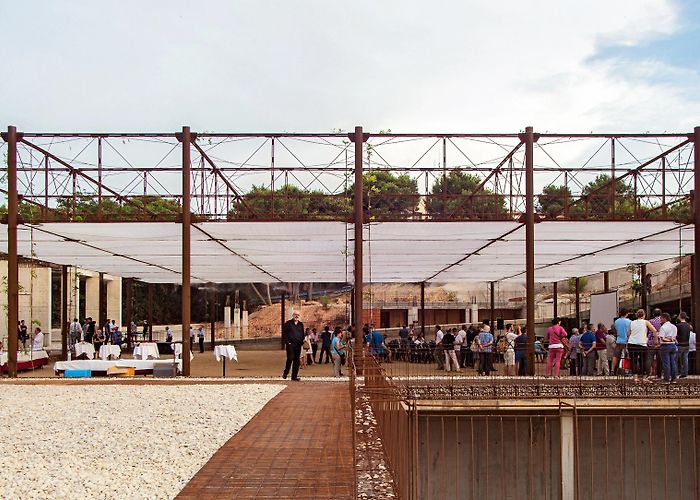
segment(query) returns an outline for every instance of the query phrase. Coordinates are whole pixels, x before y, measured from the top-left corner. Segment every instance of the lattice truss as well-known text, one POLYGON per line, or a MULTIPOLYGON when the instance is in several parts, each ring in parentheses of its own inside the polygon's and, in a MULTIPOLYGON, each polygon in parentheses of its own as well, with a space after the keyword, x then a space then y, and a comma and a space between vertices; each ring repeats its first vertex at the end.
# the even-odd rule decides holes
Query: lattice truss
MULTIPOLYGON (((354 174, 354 145, 343 131, 325 134, 198 134, 191 147, 192 212, 201 219, 302 220, 317 218, 348 221, 351 217, 354 174), (320 209, 309 209, 315 203, 324 203, 320 209)), ((415 194, 367 191, 369 216, 382 220, 515 220, 525 209, 525 148, 519 134, 382 134, 371 134, 363 149, 363 170, 368 177, 386 171, 396 175, 406 175, 418 186, 415 194), (471 176, 470 188, 457 192, 444 178, 456 171, 471 176), (382 205, 382 197, 391 200, 411 199, 401 210, 373 210, 382 205)), ((118 216, 130 220, 172 220, 173 214, 151 213, 143 207, 149 199, 160 198, 182 203, 182 145, 174 134, 25 134, 18 147, 18 188, 22 201, 44 208, 31 214, 35 220, 74 220, 78 215, 73 208, 80 200, 93 200, 98 207, 93 215, 82 214, 80 220, 114 218, 104 208, 109 201, 124 206, 133 205, 134 211, 118 216)), ((680 211, 671 209, 687 204, 693 181, 693 143, 686 134, 594 135, 540 134, 534 148, 534 185, 538 195, 551 186, 564 186, 563 201, 543 215, 550 218, 578 219, 592 215, 612 219, 678 219, 680 211), (589 184, 604 175, 593 188, 589 184)))

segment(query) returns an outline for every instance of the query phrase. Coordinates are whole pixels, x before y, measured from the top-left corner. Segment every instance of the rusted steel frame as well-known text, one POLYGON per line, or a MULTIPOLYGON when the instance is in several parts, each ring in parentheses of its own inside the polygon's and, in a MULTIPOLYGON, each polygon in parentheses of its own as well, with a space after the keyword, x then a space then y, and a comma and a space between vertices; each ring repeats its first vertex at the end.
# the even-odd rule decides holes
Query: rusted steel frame
POLYGON ((603 274, 604 280, 604 292, 609 292, 610 290, 610 284, 609 275, 609 271, 605 271, 603 274))
POLYGON ((209 311, 210 327, 211 349, 214 352, 215 344, 216 318, 216 285, 213 283, 209 283, 210 291, 209 298, 210 306, 209 311))
POLYGON ((421 323, 421 332, 424 337, 426 333, 425 328, 425 281, 420 283, 420 301, 421 323))
MULTIPOLYGON (((445 267, 426 279, 425 281, 431 281, 444 272, 455 266, 460 264, 469 258, 477 254, 486 248, 515 232, 523 227, 523 224, 521 224, 512 229, 508 231, 502 235, 496 238, 492 239, 477 249, 461 258, 457 261, 445 267)), ((512 218, 508 220, 512 222, 512 218)))
POLYGON ((580 278, 576 276, 575 281, 575 310, 576 328, 580 327, 581 323, 580 312, 580 278))
MULTIPOLYGON (((40 207, 44 213, 44 217, 48 219, 48 212, 50 211, 53 213, 59 213, 57 210, 34 200, 30 198, 25 195, 17 194, 17 198, 19 203, 28 203, 40 207)), ((9 190, 7 190, 0 188, 0 193, 7 195, 9 195, 9 190)), ((18 213, 18 218, 20 217, 18 213)))
POLYGON ((490 310, 489 319, 490 327, 493 335, 495 339, 496 336, 495 310, 495 282, 491 281, 489 285, 490 310))
POLYGON ((641 301, 641 307, 645 312, 648 318, 650 317, 648 307, 648 296, 645 283, 646 279, 647 269, 646 264, 642 264, 640 270, 640 274, 641 274, 640 278, 642 286, 640 295, 641 301))
POLYGON ((554 281, 553 286, 553 318, 558 318, 558 283, 554 281))
POLYGON ((103 173, 102 150, 102 139, 100 136, 98 139, 97 151, 98 155, 98 196, 97 215, 98 221, 102 222, 102 179, 103 173))
POLYGON ((148 329, 148 341, 152 343, 153 319, 153 303, 154 287, 154 283, 148 283, 147 287, 147 307, 148 329))
POLYGON ((281 292, 281 318, 280 325, 281 331, 280 329, 281 335, 281 349, 284 350, 286 346, 285 345, 284 330, 284 326, 286 319, 286 292, 281 292))
MULTIPOLYGON (((692 319, 696 326, 700 321, 700 317, 696 316, 700 314, 700 294, 697 293, 697 284, 700 283, 700 266, 697 261, 697 256, 700 255, 700 202, 697 197, 700 197, 700 126, 694 128, 693 140, 694 142, 694 179, 693 214, 692 218, 694 225, 694 241, 693 278, 691 282, 695 287, 696 293, 693 294, 692 301, 692 308, 695 315, 692 319)), ((700 354, 696 354, 696 366, 695 364, 696 373, 700 373, 700 354)))
POLYGON ((86 174, 79 169, 76 169, 67 162, 54 155, 48 151, 22 138, 21 142, 26 145, 36 150, 65 167, 74 177, 79 176, 96 185, 98 189, 102 189, 115 196, 118 200, 128 202, 152 216, 156 215, 144 206, 143 207, 133 201, 129 198, 122 195, 86 174))
POLYGON ((227 187, 233 194, 237 201, 241 202, 248 211, 254 215, 258 215, 253 209, 249 207, 244 198, 238 191, 231 181, 227 178, 208 155, 195 140, 192 144, 202 157, 210 166, 212 170, 216 175, 216 176, 222 180, 227 187))
MULTIPOLYGON (((573 206, 577 205, 582 200, 586 201, 590 199, 590 197, 603 190, 610 188, 614 191, 617 182, 621 181, 631 175, 636 175, 648 166, 658 161, 669 154, 685 146, 691 142, 691 141, 686 134, 686 140, 661 153, 653 158, 643 163, 637 167, 629 170, 622 175, 613 179, 594 189, 585 195, 578 198, 572 201, 561 209, 560 213, 565 212, 573 206)), ((614 137, 620 137, 618 134, 614 137)), ((636 204, 636 196, 635 198, 635 206, 636 204)))
MULTIPOLYGON (((356 126, 354 134, 348 134, 348 138, 353 142, 355 147, 354 175, 355 179, 354 188, 354 201, 353 206, 354 212, 354 282, 355 308, 353 321, 355 328, 354 336, 356 346, 362 346, 363 288, 363 231, 364 217, 363 194, 363 144, 369 139, 369 134, 364 134, 361 126, 356 126)), ((357 357, 363 349, 356 349, 354 362, 358 369, 358 374, 362 374, 363 366, 363 358, 357 357)))
POLYGON ((535 240, 534 227, 535 223, 534 206, 534 173, 533 169, 534 161, 533 155, 534 151, 534 144, 537 140, 532 127, 526 127, 526 131, 521 139, 525 144, 526 180, 525 178, 526 190, 525 234, 526 288, 526 315, 527 337, 527 365, 528 375, 535 376, 535 356, 534 351, 535 333, 535 240))
MULTIPOLYGON (((611 170, 610 174, 612 186, 616 186, 616 138, 611 138, 611 170)), ((610 189, 609 196, 609 213, 611 214, 611 218, 615 216, 615 188, 610 189)))
POLYGON ((64 265, 61 268, 61 332, 61 359, 65 362, 68 358, 68 327, 69 323, 67 307, 68 307, 68 290, 69 286, 68 279, 68 266, 64 265))
POLYGON ((126 294, 125 301, 127 333, 127 349, 132 350, 133 334, 136 333, 131 330, 131 326, 133 319, 133 278, 126 278, 125 281, 126 294))
POLYGON ((666 197, 666 156, 661 159, 662 163, 661 184, 661 197, 662 217, 666 217, 667 212, 666 197))
POLYGON ((192 137, 189 127, 184 126, 178 137, 182 144, 182 188, 183 202, 181 207, 182 215, 181 225, 182 233, 182 267, 181 308, 182 330, 182 372, 184 376, 190 377, 190 350, 189 337, 191 305, 191 291, 190 287, 191 281, 191 205, 191 159, 190 152, 192 137))
POLYGON ((17 187, 17 143, 22 140, 22 134, 17 132, 16 127, 8 125, 7 132, 1 136, 8 143, 7 168, 8 198, 7 215, 8 254, 7 289, 7 306, 8 322, 7 326, 8 344, 8 377, 17 378, 18 327, 19 321, 19 265, 18 258, 17 237, 19 199, 17 187))
POLYGON ((477 193, 481 191, 492 177, 497 174, 506 163, 510 161, 516 152, 520 149, 523 144, 522 139, 492 170, 474 190, 463 198, 462 202, 450 215, 458 213, 467 201, 471 201, 477 193))

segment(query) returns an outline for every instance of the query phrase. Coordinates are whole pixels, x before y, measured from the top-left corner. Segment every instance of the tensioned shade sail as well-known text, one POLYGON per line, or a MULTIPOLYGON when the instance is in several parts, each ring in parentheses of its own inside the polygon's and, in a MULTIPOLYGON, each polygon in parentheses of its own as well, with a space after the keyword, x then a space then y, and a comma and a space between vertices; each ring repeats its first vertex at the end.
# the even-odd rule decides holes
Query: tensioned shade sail
MULTIPOLYGON (((192 224, 191 237, 191 278, 193 283, 298 282, 353 282, 354 228, 352 224, 326 221, 292 222, 242 222, 208 222, 192 224)), ((518 222, 469 221, 465 222, 381 222, 366 224, 364 228, 364 276, 366 282, 384 282, 525 281, 525 227, 518 222)), ((20 255, 62 265, 78 266, 89 270, 151 282, 181 283, 181 227, 179 223, 135 222, 131 223, 70 223, 20 224, 18 231, 18 251, 20 255)), ((623 222, 580 221, 550 221, 535 224, 535 252, 536 282, 550 282, 615 269, 631 264, 647 263, 694 253, 693 225, 668 222, 645 221, 623 222)), ((5 225, 0 235, 0 251, 7 252, 7 231, 5 225)))

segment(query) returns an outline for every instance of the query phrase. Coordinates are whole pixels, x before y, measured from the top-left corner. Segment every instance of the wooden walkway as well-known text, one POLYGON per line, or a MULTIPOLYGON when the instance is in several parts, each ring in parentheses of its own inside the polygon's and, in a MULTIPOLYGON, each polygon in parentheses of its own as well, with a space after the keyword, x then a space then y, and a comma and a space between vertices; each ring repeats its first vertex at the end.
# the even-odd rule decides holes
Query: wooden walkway
POLYGON ((348 384, 320 383, 307 380, 300 383, 290 382, 287 388, 274 398, 242 429, 214 454, 207 464, 195 475, 176 498, 202 500, 215 498, 258 499, 288 498, 301 499, 352 499, 354 486, 351 411, 348 384))

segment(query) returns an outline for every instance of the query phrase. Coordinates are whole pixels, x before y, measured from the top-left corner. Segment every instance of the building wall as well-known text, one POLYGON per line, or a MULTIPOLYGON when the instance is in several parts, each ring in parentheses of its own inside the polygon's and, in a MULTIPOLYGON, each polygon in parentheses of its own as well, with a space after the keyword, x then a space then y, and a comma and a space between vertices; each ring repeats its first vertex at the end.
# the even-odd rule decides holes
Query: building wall
MULTIPOLYGON (((51 269, 47 267, 28 266, 23 264, 19 269, 19 282, 20 286, 19 303, 19 320, 24 319, 31 333, 36 326, 40 326, 45 333, 49 333, 51 325, 51 269)), ((0 337, 6 346, 8 337, 7 310, 8 300, 7 287, 8 261, 4 260, 0 262, 0 277, 2 290, 0 294, 0 313, 2 317, 0 324, 0 337)), ((10 329, 16 333, 16 326, 10 329)), ((44 335, 47 342, 49 335, 44 335)))

